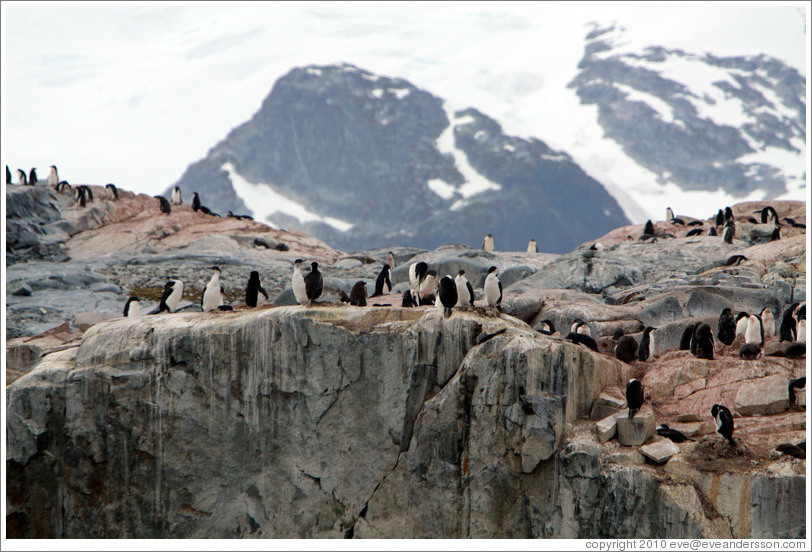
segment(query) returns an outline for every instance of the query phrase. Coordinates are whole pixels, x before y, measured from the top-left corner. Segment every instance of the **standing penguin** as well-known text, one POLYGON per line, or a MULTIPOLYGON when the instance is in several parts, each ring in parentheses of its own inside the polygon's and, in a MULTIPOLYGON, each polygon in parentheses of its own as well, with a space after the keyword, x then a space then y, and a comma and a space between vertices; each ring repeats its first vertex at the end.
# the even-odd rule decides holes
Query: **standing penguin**
POLYGON ((220 277, 221 271, 219 267, 213 266, 211 269, 213 273, 209 282, 204 287, 201 297, 201 305, 203 312, 208 312, 219 308, 223 303, 223 288, 220 283, 220 277))
POLYGON ((29 175, 28 184, 32 186, 36 186, 38 182, 38 177, 36 171, 36 170, 33 166, 30 171, 29 175))
POLYGON ((201 209, 201 202, 199 196, 197 192, 194 192, 192 198, 192 206, 194 211, 197 211, 201 209))
POLYGON ((725 222, 724 212, 720 209, 719 209, 716 216, 715 221, 715 226, 723 226, 725 222))
POLYGON ((402 298, 402 307, 415 307, 419 306, 419 302, 415 290, 408 289, 403 291, 402 298))
POLYGON ((49 174, 48 181, 49 186, 56 188, 59 182, 57 167, 55 165, 51 165, 49 174))
POLYGON ((665 219, 666 221, 670 221, 675 218, 673 211, 669 205, 666 210, 666 215, 665 219))
POLYGON ((629 419, 633 418, 635 413, 638 411, 644 402, 644 388, 642 383, 636 379, 632 379, 627 383, 626 392, 627 405, 629 409, 629 419))
POLYGON ((127 301, 124 308, 123 313, 123 317, 129 317, 140 316, 140 303, 138 297, 132 295, 127 301))
POLYGON ((320 298, 323 292, 323 278, 318 268, 318 263, 314 261, 311 264, 311 270, 304 278, 305 284, 305 288, 309 306, 320 298))
POLYGON ((163 294, 157 308, 148 314, 157 314, 163 312, 175 312, 177 309, 181 300, 183 291, 183 282, 179 280, 170 280, 165 283, 163 294))
POLYGON ((258 271, 252 271, 249 276, 249 279, 245 291, 245 302, 248 307, 256 307, 258 303, 258 294, 261 292, 267 301, 269 297, 265 289, 261 285, 258 271))
POLYGON ((349 297, 349 301, 351 305, 356 306, 363 307, 367 306, 367 297, 366 282, 362 280, 358 280, 353 286, 350 293, 349 297))
POLYGON ((771 223, 777 225, 779 224, 779 220, 777 214, 775 210, 772 206, 765 206, 761 211, 761 223, 771 223))
POLYGON ((538 247, 535 239, 531 239, 528 244, 526 252, 529 253, 538 253, 538 247))
POLYGON ((390 276, 390 264, 384 264, 376 279, 375 288, 374 293, 369 297, 374 297, 385 294, 391 293, 392 287, 390 276))
POLYGON ((725 243, 732 244, 733 239, 735 234, 735 224, 731 218, 725 225, 723 235, 723 240, 725 243))
POLYGON ((655 235, 655 231, 654 226, 651 220, 647 220, 647 221, 644 226, 643 235, 642 233, 641 238, 653 237, 655 235))
POLYGON ((431 269, 426 272, 419 285, 418 294, 420 305, 427 305, 434 304, 437 298, 436 296, 437 286, 437 271, 431 269))
POLYGON ((711 326, 706 323, 702 323, 695 329, 695 342, 692 346, 692 351, 697 358, 704 359, 713 360, 714 356, 714 341, 711 326))
POLYGON ((112 183, 108 183, 105 187, 106 190, 110 191, 110 192, 115 200, 119 200, 120 199, 118 191, 116 186, 112 183))
POLYGON ((420 261, 409 266, 409 276, 410 286, 413 291, 418 292, 420 284, 428 271, 428 267, 427 263, 420 261))
POLYGON ((685 327, 682 334, 679 347, 679 350, 690 350, 695 355, 695 332, 697 328, 702 322, 696 322, 685 327), (692 343, 694 346, 692 350, 691 349, 692 343))
POLYGON ((656 328, 650 326, 645 328, 644 332, 639 345, 637 355, 639 361, 646 361, 650 358, 654 359, 655 347, 654 338, 651 332, 655 330, 656 328))
POLYGON ((744 337, 747 325, 747 319, 749 318, 749 314, 743 311, 738 313, 735 319, 736 329, 736 337, 738 338, 739 336, 744 337))
POLYGON ((444 318, 449 318, 452 313, 452 308, 457 304, 458 298, 457 286, 453 279, 448 275, 442 277, 439 283, 438 290, 439 299, 444 308, 444 318))
POLYGON ((492 252, 494 251, 494 240, 492 234, 488 233, 483 240, 482 249, 483 251, 492 252))
POLYGON ((157 199, 158 198, 161 212, 167 214, 171 214, 171 206, 168 200, 164 196, 160 195, 153 196, 157 199))
POLYGON ((726 222, 734 220, 734 216, 731 208, 729 206, 725 208, 724 213, 724 217, 726 222))
POLYGON ((717 337, 724 345, 729 346, 732 344, 736 337, 736 323, 733 316, 732 311, 729 307, 724 308, 719 317, 718 326, 717 337))
POLYGON ((790 409, 797 404, 799 395, 805 392, 806 378, 805 376, 799 378, 791 380, 788 386, 788 395, 790 409))
POLYGON ((764 340, 768 340, 772 338, 776 335, 775 318, 770 307, 766 306, 760 313, 760 317, 762 324, 764 335, 764 340))
POLYGON ((458 301, 456 306, 474 306, 474 292, 470 283, 465 276, 465 271, 461 269, 455 279, 455 285, 456 285, 458 301))
POLYGON ((502 291, 502 284, 498 276, 498 268, 495 266, 491 266, 488 271, 484 284, 484 293, 486 305, 492 307, 494 306, 501 311, 502 291))
POLYGON ((181 191, 179 187, 177 186, 176 185, 173 189, 171 196, 171 203, 177 205, 181 204, 183 203, 181 197, 181 191))
POLYGON ((296 259, 294 262, 294 268, 292 276, 292 289, 296 299, 299 304, 304 304, 308 302, 307 294, 304 275, 302 271, 302 268, 304 261, 303 259, 296 259))
POLYGON ((711 410, 711 414, 714 420, 716 427, 716 432, 722 436, 735 446, 736 444, 732 436, 734 429, 733 417, 729 409, 722 405, 718 404, 714 404, 711 410))
POLYGON ((754 314, 749 316, 745 333, 745 343, 749 344, 753 344, 758 346, 762 346, 764 341, 764 336, 761 321, 758 316, 754 314))
POLYGON ((7 185, 11 185, 12 183, 12 176, 9 168, 7 164, 6 166, 6 183, 7 185))
POLYGON ((18 185, 23 186, 27 185, 27 177, 25 172, 18 168, 17 171, 18 181, 18 185))
POLYGON ((397 265, 396 266, 396 261, 394 255, 392 251, 388 251, 387 256, 387 263, 390 267, 390 270, 395 268, 397 265))

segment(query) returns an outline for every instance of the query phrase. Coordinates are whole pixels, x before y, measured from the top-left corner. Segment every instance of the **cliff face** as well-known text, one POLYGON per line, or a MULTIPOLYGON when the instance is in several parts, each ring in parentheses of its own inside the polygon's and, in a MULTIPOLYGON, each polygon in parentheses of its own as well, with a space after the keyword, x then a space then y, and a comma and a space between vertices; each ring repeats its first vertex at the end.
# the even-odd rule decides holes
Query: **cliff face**
POLYGON ((542 336, 518 320, 483 309, 456 312, 443 320, 440 309, 362 308, 335 306, 296 306, 227 313, 185 313, 106 321, 88 329, 80 345, 46 355, 36 368, 7 388, 7 526, 9 538, 318 537, 649 537, 804 536, 804 480, 802 466, 778 462, 745 467, 670 461, 665 468, 646 464, 636 449, 598 442, 585 422, 602 390, 626 385, 630 366, 559 339, 542 336))

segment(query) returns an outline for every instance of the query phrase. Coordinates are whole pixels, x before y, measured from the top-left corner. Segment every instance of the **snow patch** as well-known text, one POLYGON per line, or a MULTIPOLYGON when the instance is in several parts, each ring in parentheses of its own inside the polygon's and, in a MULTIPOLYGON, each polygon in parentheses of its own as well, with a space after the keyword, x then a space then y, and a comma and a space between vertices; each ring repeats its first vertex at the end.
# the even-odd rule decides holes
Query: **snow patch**
POLYGON ((311 74, 317 76, 322 76, 324 72, 320 69, 311 67, 306 68, 306 73, 311 74))
POLYGON ((444 199, 450 199, 454 195, 456 190, 454 186, 445 182, 445 181, 438 179, 432 179, 427 182, 428 187, 435 193, 439 196, 444 199))
POLYGON ((673 110, 669 104, 657 96, 643 92, 624 84, 616 83, 614 86, 626 95, 628 101, 642 103, 648 106, 655 111, 661 120, 667 123, 674 122, 673 110))

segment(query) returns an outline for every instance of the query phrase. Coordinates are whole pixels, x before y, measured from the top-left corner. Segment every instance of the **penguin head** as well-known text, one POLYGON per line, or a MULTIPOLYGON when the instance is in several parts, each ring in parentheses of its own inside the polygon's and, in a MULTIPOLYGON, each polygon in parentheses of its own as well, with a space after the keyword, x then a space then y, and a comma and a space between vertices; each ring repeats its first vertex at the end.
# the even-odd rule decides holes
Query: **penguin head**
POLYGON ((739 312, 735 319, 737 323, 740 319, 749 317, 749 314, 746 312, 743 311, 739 312))
POLYGON ((214 266, 210 267, 210 269, 218 273, 222 272, 221 271, 221 269, 217 266, 214 266))
POLYGON ((382 269, 382 270, 387 271, 389 271, 391 267, 390 266, 388 263, 384 263, 382 269))
POLYGON ((488 274, 494 273, 492 274, 498 275, 498 268, 495 266, 491 266, 488 270, 488 274))
POLYGON ((463 276, 465 275, 465 271, 463 270, 459 270, 458 275, 459 276, 463 276))
POLYGON ((249 279, 253 281, 255 281, 259 280, 259 276, 258 271, 252 271, 249 276, 249 279))
POLYGON ((318 271, 318 262, 314 261, 311 264, 311 269, 316 272, 318 271))
POLYGON ((711 416, 714 418, 718 418, 719 413, 721 409, 721 405, 717 404, 714 404, 711 409, 711 416))
POLYGON ((732 315, 732 309, 728 307, 724 308, 722 312, 721 311, 721 316, 732 315))
POLYGON ((298 258, 300 259, 297 259, 293 262, 294 268, 298 268, 305 262, 304 259, 298 258))

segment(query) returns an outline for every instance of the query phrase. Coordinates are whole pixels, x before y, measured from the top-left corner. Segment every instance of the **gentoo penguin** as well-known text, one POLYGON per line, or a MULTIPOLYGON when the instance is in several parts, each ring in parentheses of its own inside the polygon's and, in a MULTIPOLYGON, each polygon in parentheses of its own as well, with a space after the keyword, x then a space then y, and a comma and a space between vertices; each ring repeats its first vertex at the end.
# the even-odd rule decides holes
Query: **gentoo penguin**
POLYGON ((411 265, 409 269, 409 278, 411 289, 418 292, 420 284, 428 271, 428 267, 427 263, 420 261, 411 265))
POLYGON ((732 344, 736 337, 736 323, 731 308, 727 307, 720 313, 718 324, 717 337, 724 345, 729 346, 732 344))
POLYGON ((675 443, 680 443, 692 440, 690 439, 680 431, 670 428, 667 424, 663 423, 656 429, 656 433, 661 436, 665 437, 669 439, 675 443))
POLYGON ((731 220, 725 224, 723 235, 723 240, 725 243, 732 244, 733 239, 735 234, 735 223, 731 220))
POLYGON ((29 185, 34 186, 38 183, 38 177, 36 171, 36 170, 33 166, 30 171, 28 181, 29 185))
POLYGON ((679 347, 679 350, 690 350, 692 342, 694 342, 694 349, 691 353, 695 353, 695 342, 694 338, 695 332, 697 328, 701 322, 697 322, 689 325, 685 327, 682 334, 679 347))
POLYGON ((732 221, 734 220, 734 216, 731 208, 729 206, 725 208, 724 215, 725 221, 732 221))
POLYGON ((419 285, 418 294, 420 305, 430 305, 434 304, 436 300, 437 284, 437 272, 430 268, 425 274, 419 285))
POLYGON ((723 226, 725 222, 724 212, 720 209, 719 209, 716 216, 715 221, 715 226, 723 226))
POLYGON ((458 300, 457 285, 450 275, 446 275, 441 278, 438 287, 439 300, 444 308, 444 318, 449 318, 452 313, 452 308, 456 305, 458 300))
POLYGON ((666 210, 666 215, 665 219, 666 221, 670 221, 675 218, 673 211, 669 205, 666 210))
POLYGON ((575 332, 570 332, 566 337, 566 339, 571 341, 576 344, 584 345, 596 352, 598 352, 597 342, 591 336, 575 332))
POLYGON ((18 183, 18 185, 23 186, 27 185, 27 177, 25 172, 20 169, 17 169, 18 183))
POLYGON ((651 358, 653 359, 655 352, 655 348, 654 337, 652 333, 656 328, 650 326, 645 328, 644 332, 637 350, 638 361, 646 361, 651 358))
POLYGON ((686 233, 686 237, 692 237, 694 236, 701 235, 703 231, 704 230, 700 228, 696 228, 691 230, 686 233))
POLYGON ((223 288, 220 283, 220 277, 221 271, 219 267, 213 266, 211 269, 213 273, 209 282, 204 287, 201 297, 201 305, 203 312, 208 312, 219 308, 223 303, 223 288))
POLYGON ((265 289, 261 285, 258 271, 252 271, 249 276, 248 282, 245 291, 245 302, 248 307, 256 307, 258 303, 258 294, 261 292, 267 301, 269 297, 265 289))
POLYGON ((158 198, 161 212, 167 214, 171 214, 171 206, 168 200, 164 196, 160 195, 153 196, 157 199, 158 198))
POLYGON ((492 252, 494 251, 494 241, 493 236, 489 233, 484 237, 482 247, 483 251, 492 252))
POLYGON ((322 296, 323 290, 323 278, 318 268, 318 263, 314 261, 311 264, 311 271, 304 277, 305 285, 305 289, 309 307, 322 296))
POLYGON ((714 356, 714 341, 711 327, 706 323, 700 323, 695 332, 695 351, 694 353, 697 358, 713 360, 714 356))
POLYGON ((350 293, 349 298, 349 303, 354 306, 364 307, 367 306, 367 297, 366 282, 362 280, 358 280, 353 286, 350 293))
POLYGON ((456 306, 460 307, 463 306, 474 306, 474 292, 472 286, 465 276, 465 271, 461 269, 455 279, 455 283, 457 291, 457 296, 458 300, 456 306))
POLYGON ((528 244, 526 252, 529 253, 538 253, 538 247, 535 239, 531 239, 528 244))
POLYGON ((766 306, 760 313, 760 317, 762 324, 764 336, 765 341, 770 339, 776 335, 775 322, 775 318, 770 307, 766 306))
POLYGON ((163 312, 175 312, 179 305, 183 291, 183 283, 179 280, 168 280, 165 285, 163 293, 158 308, 148 314, 155 314, 163 312))
POLYGON ((709 228, 708 235, 711 236, 718 236, 718 231, 717 233, 716 227, 712 226, 709 228))
POLYGON ((790 381, 788 387, 788 394, 789 404, 790 408, 797 404, 798 395, 802 394, 805 390, 806 380, 805 376, 790 381))
POLYGON ((554 334, 556 331, 555 327, 552 321, 548 319, 544 320, 540 322, 540 327, 537 331, 542 334, 550 336, 554 334))
POLYGON ((56 188, 59 182, 57 167, 55 165, 51 165, 49 174, 48 181, 49 186, 56 188))
POLYGON ((410 289, 408 289, 403 292, 402 297, 402 307, 415 307, 420 306, 415 291, 410 289))
POLYGON ((10 170, 7 164, 6 167, 6 183, 7 185, 11 185, 12 183, 12 178, 10 170))
POLYGON ((394 255, 392 251, 388 251, 387 256, 387 263, 390 267, 390 270, 395 268, 396 266, 396 261, 394 255))
POLYGON ((627 383, 626 392, 627 405, 629 409, 629 418, 633 418, 635 413, 640 409, 644 401, 644 390, 643 385, 638 379, 632 379, 627 383))
POLYGON ((752 344, 759 346, 763 346, 763 331, 761 322, 757 315, 749 315, 745 335, 745 343, 752 344))
POLYGON ((375 288, 374 293, 369 297, 374 297, 385 294, 391 293, 392 287, 390 276, 390 264, 384 264, 376 279, 375 288))
POLYGON ((749 317, 749 313, 742 311, 737 314, 735 319, 736 329, 736 337, 738 338, 739 336, 744 337, 747 325, 747 320, 749 317))
POLYGON ((294 268, 292 276, 292 289, 296 299, 299 304, 304 304, 308 302, 308 298, 306 290, 305 280, 302 268, 304 261, 303 259, 296 259, 294 262, 294 268))
POLYGON ((765 206, 761 211, 761 223, 771 223, 777 225, 779 224, 779 220, 777 214, 775 210, 772 206, 765 206))
POLYGON ((741 346, 739 351, 739 355, 742 359, 747 360, 754 360, 758 359, 761 355, 761 349, 758 345, 750 343, 751 344, 746 343, 741 346))
POLYGON ((714 404, 711 410, 711 414, 715 422, 717 432, 735 446, 736 444, 732 436, 734 428, 733 418, 729 409, 722 405, 718 404, 714 404))
POLYGON ((183 203, 181 197, 181 191, 179 187, 175 186, 173 189, 171 196, 171 203, 175 205, 178 205, 183 203))
POLYGON ((124 308, 123 313, 123 317, 132 317, 140 315, 140 303, 138 297, 132 295, 127 301, 124 308))
POLYGON ((201 202, 199 196, 197 192, 194 192, 192 198, 192 206, 194 211, 196 211, 200 210, 201 206, 201 202))
POLYGON ((118 191, 116 186, 112 183, 108 183, 107 185, 106 183, 105 189, 109 191, 112 195, 115 200, 119 200, 120 199, 118 191))
POLYGON ((498 275, 498 268, 495 266, 491 266, 488 271, 484 284, 484 293, 486 305, 492 307, 494 306, 501 310, 502 293, 502 285, 498 275))
POLYGON ((635 338, 629 335, 623 335, 618 341, 615 347, 614 353, 616 358, 624 362, 629 363, 637 359, 638 351, 638 344, 635 338))

